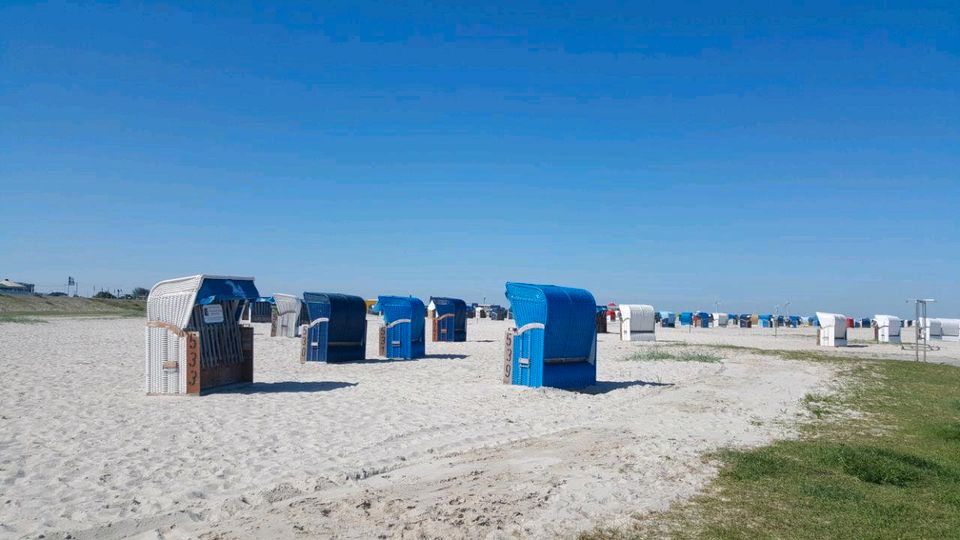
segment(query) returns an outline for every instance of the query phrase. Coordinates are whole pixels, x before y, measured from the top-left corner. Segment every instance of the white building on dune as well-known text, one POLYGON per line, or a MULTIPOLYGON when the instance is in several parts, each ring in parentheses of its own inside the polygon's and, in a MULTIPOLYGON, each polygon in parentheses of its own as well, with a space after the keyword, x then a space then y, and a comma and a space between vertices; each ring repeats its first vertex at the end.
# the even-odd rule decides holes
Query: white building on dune
POLYGON ((9 279, 0 280, 0 294, 19 296, 28 296, 34 294, 34 285, 32 284, 16 282, 9 279))

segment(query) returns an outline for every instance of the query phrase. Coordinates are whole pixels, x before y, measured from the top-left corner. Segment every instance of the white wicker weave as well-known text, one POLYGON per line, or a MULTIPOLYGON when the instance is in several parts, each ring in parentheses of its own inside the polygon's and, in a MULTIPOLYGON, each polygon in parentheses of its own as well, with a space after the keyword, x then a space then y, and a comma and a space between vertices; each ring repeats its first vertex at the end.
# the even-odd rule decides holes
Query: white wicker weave
POLYGON ((293 337, 299 336, 299 321, 301 314, 302 302, 300 298, 292 295, 277 293, 274 297, 278 313, 277 328, 276 336, 293 337))
POLYGON ((727 327, 729 322, 729 315, 726 313, 714 313, 713 318, 712 327, 727 327))
POLYGON ((624 341, 655 341, 655 312, 653 306, 647 305, 640 305, 620 304, 619 308, 621 315, 621 339, 624 341))

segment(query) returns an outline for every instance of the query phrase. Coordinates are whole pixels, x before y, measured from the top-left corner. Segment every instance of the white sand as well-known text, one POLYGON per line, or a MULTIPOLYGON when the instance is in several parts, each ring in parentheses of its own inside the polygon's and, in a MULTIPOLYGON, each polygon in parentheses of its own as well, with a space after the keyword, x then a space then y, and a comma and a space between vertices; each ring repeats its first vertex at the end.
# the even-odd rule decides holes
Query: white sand
MULTIPOLYGON (((594 525, 628 524, 632 513, 661 509, 703 487, 715 472, 702 454, 721 447, 761 445, 792 434, 805 393, 827 391, 834 374, 831 367, 724 349, 723 363, 645 362, 625 360, 636 350, 650 344, 622 343, 614 333, 599 336, 599 385, 594 394, 508 386, 500 383, 505 322, 470 321, 468 343, 428 344, 429 358, 416 361, 376 361, 341 365, 299 364, 299 340, 269 337, 266 325, 258 325, 255 346, 255 385, 201 398, 144 396, 142 320, 75 320, 32 325, 0 324, 0 483, 0 536, 95 537, 283 537, 302 535, 350 537, 568 537, 594 525)), ((658 330, 662 339, 718 342, 772 348, 804 347, 799 336, 774 338, 732 329, 658 330)), ((370 322, 368 351, 375 352, 376 322, 370 322)))

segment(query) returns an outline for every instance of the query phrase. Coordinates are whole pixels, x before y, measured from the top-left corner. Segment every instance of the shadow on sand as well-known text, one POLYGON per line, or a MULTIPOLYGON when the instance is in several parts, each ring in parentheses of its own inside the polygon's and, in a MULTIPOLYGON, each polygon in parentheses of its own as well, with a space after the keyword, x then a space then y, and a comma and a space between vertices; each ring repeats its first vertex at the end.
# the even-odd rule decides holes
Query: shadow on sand
POLYGON ((616 390, 624 389, 636 386, 665 387, 669 387, 674 386, 674 383, 670 383, 652 382, 640 380, 632 381, 598 381, 595 385, 581 389, 576 391, 580 393, 594 395, 607 393, 616 390))
POLYGON ((428 354, 423 357, 414 359, 388 358, 369 358, 361 360, 357 360, 340 362, 330 362, 327 364, 336 365, 377 364, 412 362, 423 360, 446 359, 451 359, 456 360, 468 358, 468 355, 458 354, 428 354))
POLYGON ((248 384, 226 386, 203 392, 204 395, 213 394, 259 394, 282 393, 304 393, 321 392, 356 386, 358 383, 331 381, 283 381, 279 382, 256 382, 248 384))

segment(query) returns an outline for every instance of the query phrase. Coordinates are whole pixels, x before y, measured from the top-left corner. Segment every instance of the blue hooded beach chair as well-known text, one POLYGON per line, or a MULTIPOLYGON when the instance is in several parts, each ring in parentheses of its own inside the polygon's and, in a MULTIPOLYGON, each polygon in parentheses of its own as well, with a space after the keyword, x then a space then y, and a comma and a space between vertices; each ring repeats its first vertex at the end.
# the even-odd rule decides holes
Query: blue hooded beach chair
POLYGON ((380 354, 388 358, 395 359, 415 359, 425 357, 425 322, 426 310, 422 301, 413 297, 385 296, 379 296, 378 301, 384 320, 384 326, 381 330, 380 343, 380 354))
POLYGON ((465 342, 467 333, 466 322, 467 305, 464 301, 456 298, 432 297, 431 301, 435 309, 435 316, 433 324, 433 342, 465 342))
POLYGON ((596 303, 592 294, 583 289, 546 285, 506 283, 506 296, 510 301, 517 327, 508 331, 509 362, 506 367, 505 376, 513 384, 533 387, 582 388, 596 383, 596 303))
POLYGON ((309 317, 309 324, 306 332, 302 332, 304 343, 301 360, 305 362, 342 362, 362 360, 365 358, 366 339, 366 302, 360 296, 332 293, 318 293, 304 292, 303 297, 309 317))

